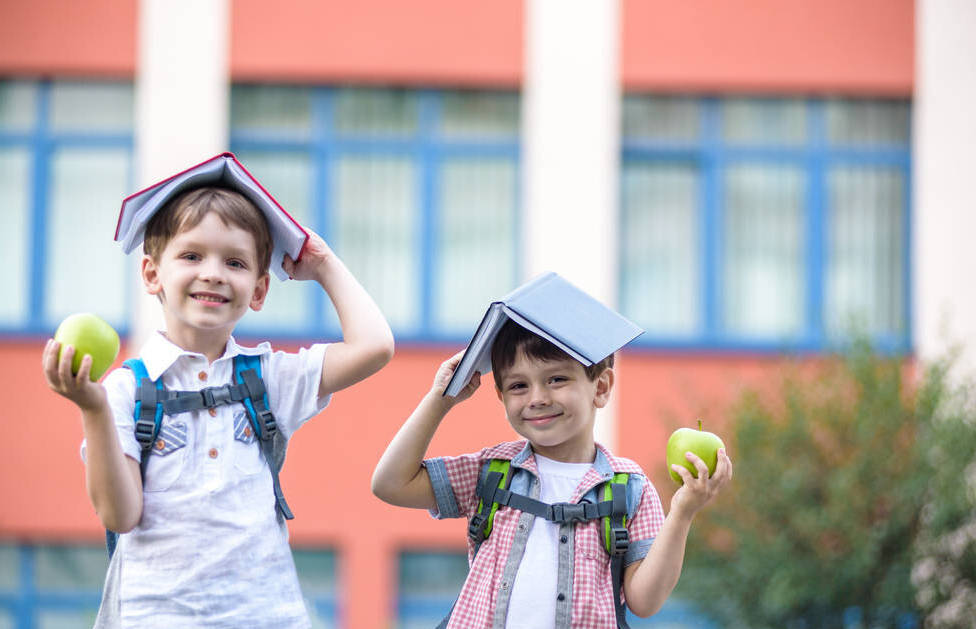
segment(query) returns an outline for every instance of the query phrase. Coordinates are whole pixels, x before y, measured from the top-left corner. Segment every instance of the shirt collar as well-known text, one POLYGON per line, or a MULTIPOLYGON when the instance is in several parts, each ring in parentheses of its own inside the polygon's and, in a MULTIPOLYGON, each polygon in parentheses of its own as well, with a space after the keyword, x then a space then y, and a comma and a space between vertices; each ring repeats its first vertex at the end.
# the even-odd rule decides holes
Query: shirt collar
MULTIPOLYGON (((592 464, 595 472, 605 480, 612 479, 615 473, 625 472, 630 473, 642 473, 639 467, 631 461, 613 456, 602 444, 596 443, 596 454, 592 464)), ((537 468, 530 443, 526 440, 520 442, 511 442, 497 449, 492 453, 491 458, 510 458, 513 466, 522 468, 533 473, 538 474, 537 468), (512 445, 521 445, 522 447, 513 453, 512 445)))
MULTIPOLYGON (((140 351, 140 357, 144 362, 150 379, 156 380, 182 356, 203 357, 200 353, 185 350, 168 339, 160 330, 151 335, 140 351)), ((260 355, 271 352, 270 342, 263 342, 255 347, 245 347, 238 344, 232 335, 228 340, 223 355, 214 362, 232 358, 238 355, 260 355)))

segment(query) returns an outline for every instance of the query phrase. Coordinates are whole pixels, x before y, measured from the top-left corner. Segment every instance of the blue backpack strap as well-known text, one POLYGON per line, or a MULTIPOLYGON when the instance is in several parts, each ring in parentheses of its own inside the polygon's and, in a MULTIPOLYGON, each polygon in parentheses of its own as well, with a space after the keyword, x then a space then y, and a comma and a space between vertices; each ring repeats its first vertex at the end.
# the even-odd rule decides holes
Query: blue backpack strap
POLYGON ((239 354, 234 357, 234 381, 245 386, 248 395, 242 400, 247 412, 253 430, 258 440, 272 475, 276 507, 286 520, 295 518, 285 500, 280 484, 279 471, 275 465, 273 441, 277 433, 277 425, 269 406, 266 389, 261 373, 260 356, 239 354))
MULTIPOLYGON (((133 415, 133 419, 135 423, 135 436, 141 448, 140 459, 140 472, 144 483, 146 469, 152 447, 159 433, 163 416, 163 400, 165 396, 165 390, 161 380, 154 382, 150 377, 143 361, 138 358, 132 358, 124 361, 123 366, 133 372, 135 383, 135 405, 133 415)), ((106 545, 110 559, 117 545, 118 533, 106 529, 106 545)))

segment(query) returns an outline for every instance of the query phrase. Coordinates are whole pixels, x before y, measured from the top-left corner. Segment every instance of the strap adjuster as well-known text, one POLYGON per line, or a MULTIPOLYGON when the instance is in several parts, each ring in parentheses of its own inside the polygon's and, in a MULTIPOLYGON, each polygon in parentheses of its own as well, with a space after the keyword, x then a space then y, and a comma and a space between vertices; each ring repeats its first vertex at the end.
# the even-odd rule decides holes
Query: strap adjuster
POLYGON ((617 555, 622 555, 626 553, 629 548, 629 535, 627 529, 622 527, 611 527, 612 541, 612 554, 617 555))
POLYGON ((261 422, 262 430, 261 436, 263 440, 270 439, 276 430, 276 421, 272 413, 269 409, 264 409, 256 412, 261 422))
POLYGON ((155 421, 141 418, 135 422, 135 437, 143 449, 149 449, 152 445, 152 441, 155 430, 155 421))
POLYGON ((555 503, 551 505, 552 517, 552 521, 557 522, 582 522, 586 521, 585 504, 562 503, 555 503))
MULTIPOLYGON (((488 516, 484 513, 477 513, 469 520, 468 535, 479 542, 483 540, 484 536, 484 527, 487 522, 488 516)), ((491 509, 487 505, 485 509, 491 509)))

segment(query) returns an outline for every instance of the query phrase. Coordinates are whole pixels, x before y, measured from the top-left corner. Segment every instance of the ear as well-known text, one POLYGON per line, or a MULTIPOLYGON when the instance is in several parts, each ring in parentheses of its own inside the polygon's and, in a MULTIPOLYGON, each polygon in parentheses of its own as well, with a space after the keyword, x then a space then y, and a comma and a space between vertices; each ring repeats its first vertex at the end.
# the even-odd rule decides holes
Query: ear
POLYGON ((612 368, 608 367, 596 378, 596 389, 594 399, 594 406, 597 408, 603 408, 609 402, 615 379, 615 374, 612 368))
POLYGON ((141 263, 141 276, 147 293, 151 295, 159 295, 162 291, 162 284, 159 275, 159 268, 156 262, 148 255, 143 255, 141 263))
POLYGON ((269 289, 270 275, 266 272, 256 281, 255 289, 250 302, 250 308, 255 311, 260 311, 267 296, 269 289))
POLYGON ((496 385, 494 388, 497 396, 498 400, 504 402, 504 401, 501 389, 496 385))

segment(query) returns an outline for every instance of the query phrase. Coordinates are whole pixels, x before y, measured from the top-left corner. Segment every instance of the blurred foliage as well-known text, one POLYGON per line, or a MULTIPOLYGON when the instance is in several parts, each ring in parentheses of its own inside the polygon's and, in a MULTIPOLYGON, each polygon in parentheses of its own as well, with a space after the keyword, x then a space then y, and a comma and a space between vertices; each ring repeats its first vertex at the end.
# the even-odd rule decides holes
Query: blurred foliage
POLYGON ((733 413, 729 450, 735 465, 734 479, 720 498, 697 516, 689 541, 684 570, 675 595, 692 601, 727 629, 799 629, 914 626, 920 617, 911 583, 912 543, 918 533, 928 478, 923 442, 944 392, 942 371, 933 371, 915 380, 901 357, 877 356, 866 343, 858 342, 842 357, 826 358, 813 366, 798 366, 786 374, 779 394, 764 396, 748 392, 733 413))
POLYGON ((912 573, 912 582, 916 589, 916 601, 923 611, 925 629, 972 629, 976 624, 976 411, 972 387, 957 385, 953 390, 942 393, 938 412, 934 418, 925 443, 925 454, 930 477, 922 511, 921 526, 915 546, 915 563, 912 573))

